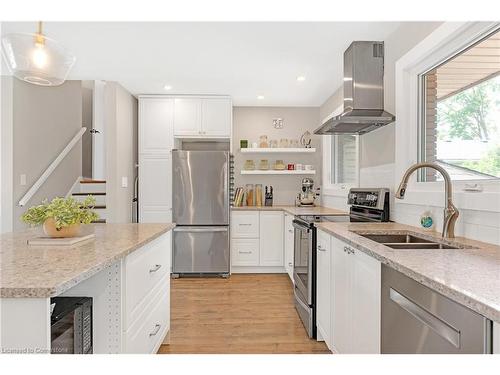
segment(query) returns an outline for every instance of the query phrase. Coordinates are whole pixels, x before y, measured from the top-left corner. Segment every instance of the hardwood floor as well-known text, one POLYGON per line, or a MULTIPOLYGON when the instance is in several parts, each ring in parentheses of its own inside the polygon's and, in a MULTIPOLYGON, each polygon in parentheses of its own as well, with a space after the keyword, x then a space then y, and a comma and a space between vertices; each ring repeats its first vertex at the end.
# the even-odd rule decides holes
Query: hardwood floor
POLYGON ((188 278, 171 280, 171 327, 168 345, 162 345, 158 353, 322 353, 330 353, 324 343, 309 339, 294 308, 292 285, 287 274, 235 274, 228 279, 214 278, 188 278))

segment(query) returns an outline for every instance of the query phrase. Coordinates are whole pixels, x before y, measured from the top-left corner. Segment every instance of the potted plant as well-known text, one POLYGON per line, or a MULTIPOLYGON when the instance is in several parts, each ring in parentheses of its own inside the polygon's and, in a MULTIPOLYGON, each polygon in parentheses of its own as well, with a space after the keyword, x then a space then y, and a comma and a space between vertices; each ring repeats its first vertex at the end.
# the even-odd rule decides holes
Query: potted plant
POLYGON ((32 226, 38 226, 42 225, 46 235, 52 237, 74 237, 79 235, 80 231, 80 224, 89 224, 93 221, 98 220, 99 216, 93 209, 95 205, 95 198, 89 195, 81 203, 73 198, 55 198, 50 202, 44 200, 41 205, 34 206, 28 209, 22 216, 22 221, 32 226))

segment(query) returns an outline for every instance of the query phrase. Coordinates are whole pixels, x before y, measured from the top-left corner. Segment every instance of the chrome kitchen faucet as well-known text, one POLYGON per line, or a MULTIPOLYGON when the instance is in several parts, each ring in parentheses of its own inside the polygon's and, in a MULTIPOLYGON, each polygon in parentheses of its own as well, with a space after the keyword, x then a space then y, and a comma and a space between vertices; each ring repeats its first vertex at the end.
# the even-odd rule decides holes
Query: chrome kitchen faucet
POLYGON ((423 168, 430 168, 440 172, 444 179, 445 187, 445 201, 444 218, 442 236, 444 238, 455 238, 454 229, 456 220, 458 219, 459 213, 458 209, 453 205, 452 198, 452 184, 451 179, 447 171, 442 167, 434 163, 417 163, 408 168, 403 177, 395 196, 398 199, 404 199, 408 181, 410 176, 417 170, 423 168))

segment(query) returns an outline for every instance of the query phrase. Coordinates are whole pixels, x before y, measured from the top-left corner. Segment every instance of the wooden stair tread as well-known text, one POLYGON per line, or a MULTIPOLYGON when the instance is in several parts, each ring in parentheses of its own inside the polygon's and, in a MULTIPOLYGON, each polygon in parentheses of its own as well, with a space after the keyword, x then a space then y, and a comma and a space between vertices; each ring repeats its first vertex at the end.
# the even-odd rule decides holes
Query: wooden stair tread
POLYGON ((106 180, 99 180, 83 179, 85 180, 80 180, 80 183, 83 184, 99 184, 106 183, 106 180))
POLYGON ((96 196, 105 196, 106 194, 105 192, 85 193, 87 192, 78 192, 76 193, 72 193, 73 196, 85 196, 89 195, 96 196))

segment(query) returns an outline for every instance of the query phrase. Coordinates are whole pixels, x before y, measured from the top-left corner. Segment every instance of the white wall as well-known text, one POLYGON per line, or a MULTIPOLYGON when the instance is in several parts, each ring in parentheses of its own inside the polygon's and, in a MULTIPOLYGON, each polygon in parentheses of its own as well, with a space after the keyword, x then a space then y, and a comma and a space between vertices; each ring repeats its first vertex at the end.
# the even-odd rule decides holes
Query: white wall
MULTIPOLYGON (((367 187, 390 187, 394 184, 393 169, 395 146, 395 125, 394 123, 360 137, 360 186, 367 187)), ((387 111, 395 114, 395 62, 405 53, 439 26, 440 22, 405 22, 392 34, 384 41, 385 47, 384 74, 384 106, 387 111)), ((343 104, 343 91, 342 82, 338 82, 338 87, 320 108, 320 118, 323 119, 343 104)), ((322 202, 326 206, 342 209, 346 209, 347 190, 333 195, 324 195, 322 202)), ((343 59, 340 55, 337 63, 342 64, 343 59)))
POLYGON ((246 159, 254 159, 257 168, 260 159, 268 159, 271 167, 275 160, 280 159, 284 160, 285 164, 292 163, 312 164, 318 172, 312 177, 315 182, 315 187, 321 186, 321 138, 312 134, 314 130, 319 126, 319 107, 233 107, 233 148, 235 168, 235 187, 240 187, 246 184, 253 184, 272 185, 274 189, 274 205, 293 205, 301 187, 301 179, 306 176, 275 176, 243 175, 239 173, 246 159), (308 130, 312 135, 312 147, 317 147, 317 152, 313 154, 243 154, 239 153, 241 139, 247 139, 249 143, 258 142, 260 135, 267 135, 269 140, 274 139, 278 141, 282 138, 300 140, 300 136, 308 130), (273 118, 281 118, 285 121, 283 129, 274 129, 272 122, 273 118))
MULTIPOLYGON (((393 193, 397 187, 395 181, 399 180, 395 177, 395 128, 399 123, 394 123, 362 136, 360 143, 360 187, 389 187, 393 193)), ((395 62, 442 24, 435 22, 408 22, 403 24, 385 40, 385 57, 384 90, 385 109, 394 114, 396 106, 395 87, 395 62)), ((456 234, 487 242, 500 244, 500 213, 472 210, 461 210, 460 215, 456 228, 456 234)), ((427 209, 432 210, 436 223, 436 230, 441 231, 444 204, 434 201, 427 203, 398 205, 397 210, 393 197, 391 203, 391 218, 398 222, 413 225, 419 225, 420 215, 427 209)), ((324 118, 341 104, 340 89, 335 91, 320 108, 320 117, 324 118)), ((346 209, 345 194, 336 196, 323 196, 323 202, 325 206, 346 209)))
POLYGON ((1 76, 1 83, 0 99, 1 109, 0 146, 0 233, 12 231, 13 205, 13 182, 12 178, 13 162, 13 107, 12 103, 13 97, 13 77, 1 76))
POLYGON ((81 173, 81 141, 77 143, 28 203, 26 207, 19 207, 17 203, 81 128, 82 120, 82 104, 81 81, 67 81, 58 87, 45 87, 33 85, 16 79, 12 79, 12 101, 10 105, 12 112, 13 136, 12 134, 13 147, 12 151, 13 165, 12 176, 13 180, 12 189, 12 214, 13 230, 19 230, 27 227, 19 220, 22 213, 30 206, 38 204, 44 199, 51 199, 57 196, 65 196, 81 173), (21 185, 20 176, 26 174, 26 185, 21 185))
POLYGON ((135 165, 137 161, 137 99, 116 82, 106 82, 104 95, 105 99, 106 143, 106 188, 107 222, 114 223, 124 223, 132 221, 132 204, 134 184, 134 180, 136 173, 135 165), (125 176, 129 185, 122 188, 122 180, 125 176))

